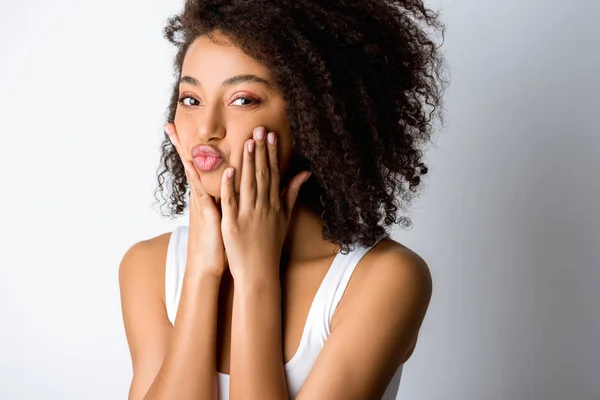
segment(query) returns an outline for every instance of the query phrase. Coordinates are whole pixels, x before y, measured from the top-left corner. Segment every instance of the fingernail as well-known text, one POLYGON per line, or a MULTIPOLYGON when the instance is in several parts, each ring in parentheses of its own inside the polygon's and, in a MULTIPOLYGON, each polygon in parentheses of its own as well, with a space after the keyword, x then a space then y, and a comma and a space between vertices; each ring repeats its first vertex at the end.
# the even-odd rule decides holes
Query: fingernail
POLYGON ((274 144, 275 142, 275 134, 271 132, 272 133, 269 133, 267 137, 268 139, 269 144, 274 144))
POLYGON ((261 140, 263 139, 265 134, 265 130, 264 127, 258 127, 254 130, 257 139, 261 140))
POLYGON ((312 174, 312 171, 311 174, 310 172, 304 180, 303 183, 304 183, 309 179, 312 174))
POLYGON ((168 128, 164 128, 164 131, 165 133, 168 137, 172 144, 174 144, 173 141, 173 140, 170 130, 168 128))

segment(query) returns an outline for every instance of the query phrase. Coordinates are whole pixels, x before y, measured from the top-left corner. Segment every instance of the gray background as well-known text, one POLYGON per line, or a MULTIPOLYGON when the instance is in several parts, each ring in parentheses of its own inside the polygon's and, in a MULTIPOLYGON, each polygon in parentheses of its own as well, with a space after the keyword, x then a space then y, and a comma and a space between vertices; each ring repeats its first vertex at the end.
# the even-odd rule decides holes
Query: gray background
MULTIPOLYGON (((600 289, 600 177, 600 142, 598 112, 600 101, 600 3, 596 1, 439 0, 428 4, 439 9, 448 28, 444 50, 452 70, 452 85, 447 93, 446 123, 428 154, 430 171, 423 194, 412 208, 413 230, 393 232, 393 237, 419 253, 430 265, 436 287, 415 354, 405 367, 399 399, 446 400, 483 399, 600 399, 600 289)), ((160 33, 167 17, 180 9, 181 1, 15 1, 2 0, 0 16, 0 112, 2 116, 1 198, 0 331, 0 399, 125 399, 132 370, 120 313, 117 271, 121 257, 132 243, 168 231, 187 220, 162 219, 152 204, 162 122, 172 78, 171 62, 174 51, 160 33)))

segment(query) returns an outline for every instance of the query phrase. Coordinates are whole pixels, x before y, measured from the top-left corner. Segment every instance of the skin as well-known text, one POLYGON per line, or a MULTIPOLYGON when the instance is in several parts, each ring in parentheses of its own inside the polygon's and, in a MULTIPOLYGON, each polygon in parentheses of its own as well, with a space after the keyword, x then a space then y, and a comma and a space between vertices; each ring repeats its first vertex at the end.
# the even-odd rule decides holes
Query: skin
MULTIPOLYGON (((231 77, 243 75, 253 75, 265 81, 270 82, 268 70, 234 46, 226 46, 213 43, 208 37, 203 36, 195 40, 188 49, 182 67, 182 78, 188 76, 195 78, 201 85, 195 85, 184 79, 180 86, 180 98, 184 96, 188 97, 178 107, 174 122, 181 148, 187 160, 192 160, 191 155, 192 148, 198 144, 213 144, 225 153, 225 160, 217 169, 207 172, 199 171, 203 189, 220 204, 221 198, 221 179, 225 170, 231 166, 238 172, 234 176, 234 189, 236 197, 240 196, 244 147, 253 137, 254 129, 261 126, 276 134, 278 158, 277 162, 281 171, 285 173, 288 168, 292 153, 291 134, 285 110, 285 104, 281 95, 271 84, 247 81, 234 85, 223 87, 222 82, 231 77)), ((318 232, 316 238, 320 237, 321 225, 317 216, 302 205, 297 204, 297 216, 303 221, 297 221, 291 226, 306 229, 288 231, 288 238, 300 234, 318 232)), ((337 252, 337 247, 330 244, 323 247, 323 240, 318 240, 321 251, 337 252)), ((289 248, 288 244, 295 242, 288 239, 285 243, 287 252, 292 256, 305 249, 289 248)), ((219 43, 230 43, 225 37, 217 32, 215 36, 219 43)), ((303 242, 307 247, 318 243, 303 242)), ((290 183, 284 180, 281 186, 290 183)))
MULTIPOLYGON (((230 373, 230 399, 285 399, 288 394, 282 365, 296 353, 310 304, 338 248, 321 237, 322 225, 317 217, 295 200, 303 172, 288 182, 281 182, 271 166, 276 165, 284 176, 291 156, 291 136, 281 95, 270 85, 253 82, 240 82, 234 86, 223 88, 220 83, 233 76, 252 74, 267 80, 269 71, 235 47, 218 45, 201 36, 190 46, 183 65, 182 76, 192 76, 203 85, 182 84, 179 93, 201 101, 185 100, 192 108, 178 107, 175 120, 180 152, 191 156, 191 148, 198 143, 215 143, 226 155, 226 161, 216 171, 198 172, 203 188, 222 205, 224 245, 230 258, 229 271, 219 283, 211 280, 191 281, 183 289, 178 316, 195 322, 171 326, 164 307, 164 263, 169 233, 131 246, 120 264, 120 281, 124 321, 134 369, 129 399, 154 398, 172 398, 201 393, 192 391, 194 376, 210 376, 210 370, 230 373), (253 134, 256 126, 263 126, 277 135, 276 152, 253 134), (290 255, 280 277, 279 255, 284 251, 290 255), (280 182, 294 189, 283 197, 278 197, 280 182), (194 309, 198 303, 218 309, 218 314, 194 309), (240 94, 261 100, 261 104, 233 99, 240 94), (253 137, 256 144, 254 156, 243 146, 253 137), (216 346, 216 364, 211 367, 209 351, 216 346), (268 170, 270 179, 261 181, 257 170, 268 170), (224 172, 229 166, 235 169, 234 177, 228 180, 224 172), (192 342, 200 336, 207 338, 205 342, 192 342), (257 185, 247 185, 255 177, 257 185), (145 396, 152 385, 152 396, 145 396), (194 349, 203 349, 192 355, 194 349)), ((380 397, 397 368, 411 356, 431 295, 431 279, 427 265, 417 254, 391 239, 383 239, 361 259, 333 316, 330 335, 296 399, 359 399, 380 397)), ((214 398, 214 381, 204 383, 207 398, 214 398)), ((227 41, 223 36, 217 35, 219 41, 227 41)))
MULTIPOLYGON (((198 80, 199 86, 184 80, 180 85, 180 96, 191 96, 179 104, 174 121, 182 148, 191 161, 191 148, 197 144, 213 144, 225 153, 225 161, 218 169, 208 172, 200 172, 204 191, 216 198, 221 198, 221 176, 226 168, 232 166, 238 171, 242 171, 244 144, 252 139, 254 127, 262 126, 277 133, 280 168, 286 170, 290 160, 292 148, 290 130, 285 112, 285 104, 281 95, 276 89, 268 84, 248 81, 223 87, 222 82, 231 77, 241 75, 253 75, 269 82, 269 75, 267 69, 253 60, 236 47, 228 47, 214 43, 207 37, 200 37, 190 45, 183 63, 181 77, 189 76, 198 80)), ((235 192, 238 197, 240 192, 241 173, 235 176, 235 192)), ((220 35, 216 35, 220 42, 227 40, 220 35)))

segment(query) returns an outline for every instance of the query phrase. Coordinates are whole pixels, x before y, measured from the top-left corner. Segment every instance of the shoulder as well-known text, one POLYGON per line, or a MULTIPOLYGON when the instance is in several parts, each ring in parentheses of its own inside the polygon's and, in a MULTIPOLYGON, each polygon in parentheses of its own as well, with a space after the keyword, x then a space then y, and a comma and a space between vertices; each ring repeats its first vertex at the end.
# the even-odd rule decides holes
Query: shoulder
POLYGON ((130 398, 141 398, 151 385, 160 368, 165 356, 172 327, 166 311, 165 302, 164 276, 166 265, 166 256, 171 234, 165 233, 152 238, 135 243, 129 247, 122 258, 119 268, 119 281, 122 313, 126 336, 129 347, 134 372, 130 388, 130 398))
POLYGON ((419 256, 416 252, 390 238, 385 238, 376 246, 370 252, 371 257, 365 260, 363 280, 360 284, 362 290, 368 292, 374 290, 375 288, 392 290, 395 289, 405 294, 411 293, 417 295, 430 298, 432 290, 432 281, 429 267, 423 258, 419 256))
POLYGON ((432 279, 428 265, 419 255, 407 247, 390 238, 384 238, 375 246, 363 256, 348 284, 347 292, 344 297, 355 299, 359 301, 379 293, 393 297, 389 300, 398 300, 407 296, 414 296, 423 301, 429 301, 432 291, 432 279))
POLYGON ((119 269, 119 273, 120 277, 142 272, 147 273, 158 272, 153 270, 159 265, 164 266, 162 261, 166 261, 166 256, 169 242, 171 236, 171 232, 167 232, 149 239, 143 240, 136 243, 129 247, 122 258, 119 269))
POLYGON ((361 258, 352 275, 338 308, 344 303, 335 322, 331 322, 331 333, 297 398, 380 398, 400 366, 409 359, 415 346, 418 333, 428 305, 431 293, 431 278, 427 264, 416 253, 387 237, 373 247, 361 258))
POLYGON ((122 257, 119 267, 119 280, 121 291, 126 290, 133 286, 142 289, 157 291, 164 297, 164 278, 165 272, 167 251, 171 235, 171 231, 151 238, 137 242, 130 246, 122 257))
MULTIPOLYGON (((365 255, 358 264, 338 307, 335 324, 340 324, 345 320, 357 319, 367 315, 381 327, 389 330, 390 334, 411 342, 409 350, 413 348, 432 295, 432 279, 428 265, 419 255, 405 246, 389 238, 384 238, 365 255)), ((336 328, 332 319, 332 331, 336 328)), ((404 353, 405 358, 411 355, 404 353)))

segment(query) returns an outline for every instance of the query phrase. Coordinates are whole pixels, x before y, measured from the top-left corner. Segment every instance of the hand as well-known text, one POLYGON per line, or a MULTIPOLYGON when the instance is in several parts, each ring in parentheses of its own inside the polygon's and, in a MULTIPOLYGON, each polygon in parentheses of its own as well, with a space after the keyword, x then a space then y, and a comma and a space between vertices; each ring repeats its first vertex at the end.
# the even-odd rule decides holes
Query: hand
POLYGON ((185 173, 190 187, 189 208, 189 223, 186 272, 195 273, 202 273, 206 272, 221 278, 226 267, 227 261, 221 230, 221 213, 218 205, 213 197, 206 193, 202 185, 200 177, 193 163, 187 159, 187 154, 182 152, 175 124, 168 124, 163 127, 177 151, 185 169, 185 173))
POLYGON ((272 132, 275 142, 267 145, 265 127, 258 127, 254 132, 254 138, 245 142, 244 148, 239 200, 234 193, 235 171, 233 167, 226 169, 221 186, 222 230, 223 239, 229 262, 229 269, 234 280, 252 277, 279 276, 279 263, 292 212, 302 184, 309 178, 311 172, 305 171, 293 177, 280 195, 280 175, 276 135, 272 132), (264 137, 260 140, 257 134, 262 131, 264 137), (230 178, 227 173, 230 170, 234 173, 230 178))

